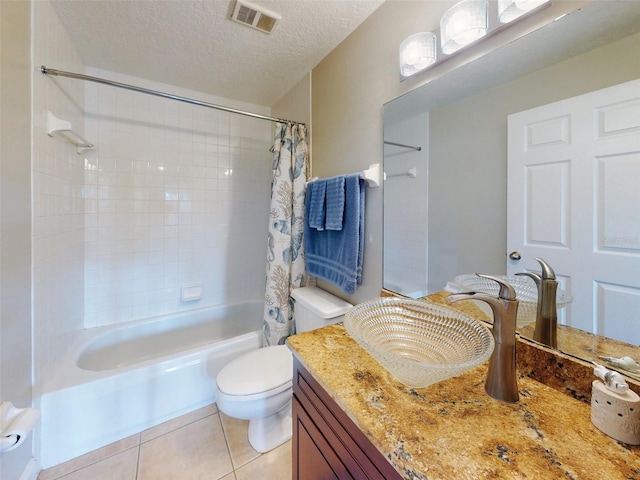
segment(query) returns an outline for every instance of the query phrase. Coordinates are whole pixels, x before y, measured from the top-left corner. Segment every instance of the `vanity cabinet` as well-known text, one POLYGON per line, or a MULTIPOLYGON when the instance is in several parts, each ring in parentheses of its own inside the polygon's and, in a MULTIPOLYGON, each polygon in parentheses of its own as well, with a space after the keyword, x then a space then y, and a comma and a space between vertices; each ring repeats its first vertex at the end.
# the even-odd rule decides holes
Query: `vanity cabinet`
POLYGON ((378 479, 393 480, 402 478, 399 474, 322 387, 294 355, 293 396, 293 425, 292 464, 294 480, 367 479, 378 479))

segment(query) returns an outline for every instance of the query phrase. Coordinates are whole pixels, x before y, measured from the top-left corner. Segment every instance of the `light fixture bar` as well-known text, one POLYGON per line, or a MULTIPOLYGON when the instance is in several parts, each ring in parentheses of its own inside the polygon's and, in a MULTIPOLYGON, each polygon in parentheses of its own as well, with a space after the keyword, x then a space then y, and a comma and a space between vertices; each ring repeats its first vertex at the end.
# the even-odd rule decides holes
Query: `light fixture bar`
POLYGON ((402 42, 399 49, 400 73, 400 82, 423 71, 445 62, 474 45, 519 22, 538 13, 551 5, 551 0, 499 0, 499 2, 483 0, 464 0, 452 6, 442 17, 440 29, 435 32, 422 32, 411 35, 402 42), (435 50, 433 55, 434 61, 428 61, 415 53, 414 47, 407 46, 419 36, 427 34, 435 36, 435 50), (474 3, 478 9, 477 14, 471 16, 472 21, 465 24, 466 13, 456 15, 461 7, 467 8, 474 3), (476 5, 487 4, 486 17, 486 29, 483 33, 481 9, 476 5), (454 24, 445 29, 446 18, 454 24))

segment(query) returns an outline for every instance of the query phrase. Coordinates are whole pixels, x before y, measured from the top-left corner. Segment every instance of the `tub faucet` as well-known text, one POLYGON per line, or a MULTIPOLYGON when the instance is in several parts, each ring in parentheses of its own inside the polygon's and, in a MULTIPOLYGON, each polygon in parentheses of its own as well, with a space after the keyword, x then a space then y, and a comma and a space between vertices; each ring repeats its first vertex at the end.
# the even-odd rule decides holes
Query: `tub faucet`
POLYGON ((482 292, 467 292, 449 295, 446 300, 453 302, 464 300, 479 300, 488 303, 492 310, 494 318, 492 332, 495 343, 495 347, 491 357, 485 387, 486 393, 493 398, 501 401, 513 403, 517 402, 519 398, 516 371, 516 354, 515 350, 516 338, 515 334, 518 303, 515 291, 512 286, 500 279, 489 275, 476 274, 480 277, 495 281, 500 285, 498 298, 482 292))
POLYGON ((541 265, 542 273, 540 274, 528 272, 517 273, 516 275, 526 275, 533 279, 537 286, 538 294, 537 310, 535 328, 533 338, 536 341, 557 349, 557 311, 556 300, 558 283, 553 270, 543 259, 536 257, 536 261, 541 265))

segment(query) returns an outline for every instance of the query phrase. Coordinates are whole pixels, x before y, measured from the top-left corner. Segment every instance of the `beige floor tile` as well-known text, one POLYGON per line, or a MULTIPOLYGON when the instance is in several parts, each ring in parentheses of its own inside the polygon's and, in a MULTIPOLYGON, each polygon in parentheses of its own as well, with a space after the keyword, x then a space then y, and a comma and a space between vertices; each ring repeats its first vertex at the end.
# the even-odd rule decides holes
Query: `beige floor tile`
POLYGON ((237 480, 252 480, 257 478, 265 480, 286 480, 291 478, 292 474, 292 468, 291 441, 289 441, 279 447, 264 454, 235 471, 237 480))
POLYGON ((113 456, 118 453, 122 452, 140 444, 140 434, 136 434, 103 447, 71 460, 39 472, 38 480, 54 480, 93 464, 113 456))
POLYGON ((67 475, 60 477, 60 480, 136 480, 136 476, 138 457, 138 446, 124 451, 67 475))
POLYGON ((219 480, 236 480, 235 474, 234 473, 230 473, 230 474, 226 476, 219 480))
POLYGON ((141 443, 146 442, 177 429, 218 412, 217 406, 215 403, 176 418, 146 430, 141 433, 141 443))
POLYGON ((217 480, 232 472, 232 464, 223 433, 219 415, 215 414, 192 423, 145 443, 141 443, 138 473, 138 480, 217 480))
POLYGON ((236 469, 255 459, 260 456, 260 453, 254 450, 249 443, 247 435, 249 421, 236 419, 228 416, 221 412, 220 417, 222 421, 224 432, 229 448, 234 469, 236 469))

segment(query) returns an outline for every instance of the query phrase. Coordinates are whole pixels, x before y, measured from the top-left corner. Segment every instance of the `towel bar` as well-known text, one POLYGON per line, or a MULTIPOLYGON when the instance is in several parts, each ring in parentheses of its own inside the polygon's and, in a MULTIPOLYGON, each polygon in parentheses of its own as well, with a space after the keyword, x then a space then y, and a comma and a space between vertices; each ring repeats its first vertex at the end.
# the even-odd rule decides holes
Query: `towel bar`
POLYGON ((396 177, 407 176, 411 178, 416 178, 417 176, 417 171, 416 167, 413 167, 404 172, 391 174, 384 173, 384 177, 383 177, 385 180, 391 178, 396 177))
MULTIPOLYGON (((376 164, 371 164, 368 169, 364 170, 360 173, 361 177, 365 180, 368 187, 372 188, 379 187, 381 180, 381 171, 380 164, 378 163, 376 164)), ((318 177, 311 177, 306 183, 307 185, 312 182, 318 180, 318 177)))
POLYGON ((366 182, 368 187, 372 188, 379 187, 381 179, 381 174, 380 163, 369 165, 369 168, 361 172, 361 176, 366 182))

